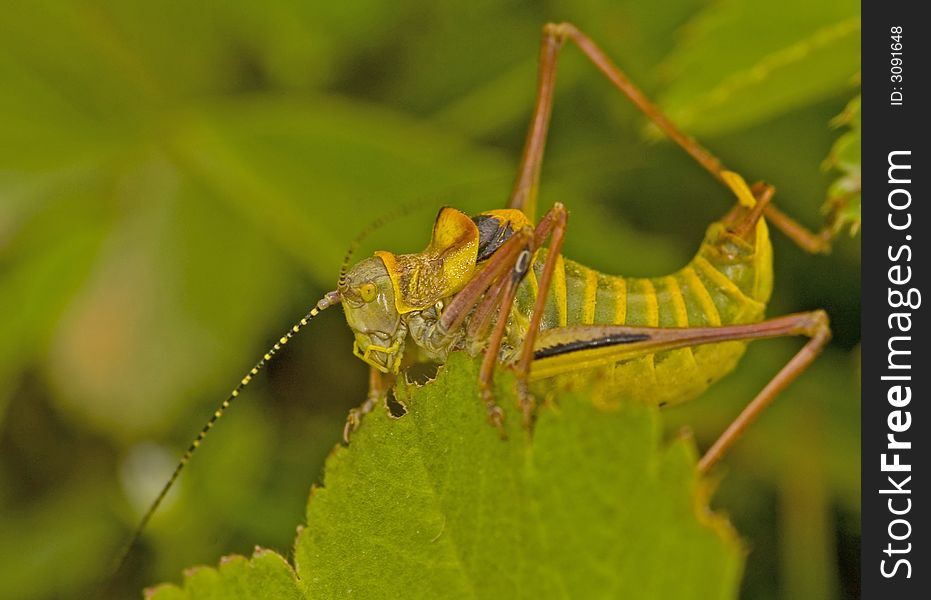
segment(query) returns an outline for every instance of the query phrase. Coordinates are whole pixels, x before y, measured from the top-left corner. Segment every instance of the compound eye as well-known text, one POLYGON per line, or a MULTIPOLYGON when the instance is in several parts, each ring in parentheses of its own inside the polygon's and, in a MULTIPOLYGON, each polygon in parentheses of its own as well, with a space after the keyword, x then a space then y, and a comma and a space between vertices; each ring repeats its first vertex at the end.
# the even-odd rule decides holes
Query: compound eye
POLYGON ((376 299, 377 293, 376 286, 371 282, 361 284, 359 288, 359 292, 361 297, 364 302, 371 302, 376 299))

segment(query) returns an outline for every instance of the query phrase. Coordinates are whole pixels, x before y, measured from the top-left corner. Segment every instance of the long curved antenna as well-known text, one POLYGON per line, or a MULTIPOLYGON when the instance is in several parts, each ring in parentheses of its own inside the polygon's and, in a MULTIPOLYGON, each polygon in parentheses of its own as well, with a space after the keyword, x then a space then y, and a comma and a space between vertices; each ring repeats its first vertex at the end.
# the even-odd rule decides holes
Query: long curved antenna
MULTIPOLYGON (((349 268, 352 257, 366 238, 380 228, 393 221, 406 216, 415 211, 425 207, 447 201, 452 197, 457 196, 462 190, 504 182, 513 178, 509 175, 508 177, 490 177, 476 179, 452 186, 440 193, 426 195, 419 199, 408 202, 402 205, 397 209, 382 215, 364 227, 352 241, 344 257, 339 272, 338 289, 342 289, 346 283, 345 278, 349 268)), ((548 172, 553 174, 578 173, 580 169, 590 168, 593 164, 597 165, 602 160, 587 158, 582 164, 575 161, 564 161, 549 165, 548 172)), ((622 168, 626 171, 630 166, 617 166, 615 159, 604 159, 612 172, 622 168)))
POLYGON ((149 522, 178 478, 180 474, 209 432, 243 390, 285 344, 323 310, 340 302, 339 292, 330 291, 301 319, 296 323, 274 344, 242 379, 214 412, 182 456, 170 477, 144 515, 135 531, 121 553, 110 581, 121 571, 131 551, 138 541, 149 522))
POLYGON ((346 277, 352 257, 364 240, 371 234, 385 225, 400 218, 404 217, 417 210, 436 202, 436 195, 409 202, 396 209, 382 215, 371 222, 360 231, 351 242, 342 262, 339 273, 338 284, 338 290, 342 291, 346 284, 346 277))

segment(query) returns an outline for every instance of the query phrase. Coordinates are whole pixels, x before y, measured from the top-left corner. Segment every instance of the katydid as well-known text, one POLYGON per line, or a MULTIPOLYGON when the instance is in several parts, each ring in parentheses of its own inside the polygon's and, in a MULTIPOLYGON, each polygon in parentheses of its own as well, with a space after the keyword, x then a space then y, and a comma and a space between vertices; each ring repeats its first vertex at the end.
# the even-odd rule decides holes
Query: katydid
POLYGON ((398 255, 382 250, 351 267, 346 257, 335 290, 328 293, 270 348, 220 405, 185 452, 168 481, 145 514, 129 546, 133 545, 208 432, 255 376, 286 343, 324 309, 340 303, 355 337, 354 354, 370 365, 370 394, 365 404, 348 416, 346 438, 385 393, 393 376, 399 372, 405 352, 416 346, 422 356, 441 363, 452 350, 484 355, 479 382, 489 421, 503 433, 504 412, 494 400, 491 383, 495 366, 501 362, 515 370, 524 423, 530 428, 535 407, 529 383, 587 369, 608 370, 610 382, 631 397, 661 405, 688 401, 735 368, 749 341, 784 336, 804 336, 810 339, 745 408, 698 462, 699 472, 706 473, 768 404, 816 358, 831 336, 826 313, 820 309, 766 320, 765 310, 772 288, 772 252, 766 219, 806 250, 821 252, 830 244, 830 232, 811 233, 772 206, 774 187, 760 182, 751 186, 695 140, 681 132, 590 39, 569 23, 544 26, 535 106, 516 180, 506 207, 470 216, 448 206, 439 212, 428 247, 421 253, 398 255), (644 278, 605 275, 561 256, 561 247, 568 228, 568 210, 558 202, 536 223, 537 190, 552 106, 558 54, 568 39, 648 118, 724 186, 737 200, 732 209, 710 226, 692 262, 668 276, 644 278))

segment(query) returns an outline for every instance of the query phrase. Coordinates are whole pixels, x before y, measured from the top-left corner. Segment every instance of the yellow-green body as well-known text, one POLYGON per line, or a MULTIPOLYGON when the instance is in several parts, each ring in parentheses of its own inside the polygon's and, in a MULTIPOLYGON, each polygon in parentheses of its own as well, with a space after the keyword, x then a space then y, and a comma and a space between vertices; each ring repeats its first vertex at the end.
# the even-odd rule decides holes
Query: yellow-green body
MULTIPOLYGON (((772 250, 765 222, 761 218, 747 241, 730 234, 720 221, 710 226, 695 258, 682 269, 664 277, 636 278, 607 275, 562 257, 557 262, 541 325, 541 343, 550 343, 560 339, 559 328, 576 325, 622 325, 644 327, 704 327, 758 322, 762 320, 772 287, 772 250)), ((612 385, 631 398, 662 404, 673 404, 693 398, 733 369, 744 351, 746 343, 737 341, 702 345, 632 357, 624 356, 624 347, 580 351, 535 362, 531 369, 531 379, 535 380, 598 367, 607 371, 612 385)), ((546 255, 544 248, 534 260, 534 267, 520 286, 509 324, 508 341, 511 348, 520 348, 537 293, 537 285, 546 255)))
MULTIPOLYGON (((738 198, 738 205, 723 219, 710 226, 693 261, 678 271, 663 277, 639 278, 605 275, 571 260, 558 256, 534 346, 535 359, 530 366, 531 381, 599 369, 622 395, 645 402, 669 404, 690 400, 733 369, 745 349, 746 341, 710 343, 659 351, 646 349, 645 345, 585 343, 611 334, 605 327, 699 328, 762 322, 772 288, 772 249, 765 220, 753 211, 757 202, 744 181, 736 174, 725 172, 721 175, 738 198), (745 221, 753 224, 737 235, 734 225, 745 221), (546 351, 558 346, 572 351, 546 351)), ((424 252, 397 256, 383 251, 353 267, 342 279, 339 292, 348 321, 356 336, 355 354, 380 371, 397 373, 408 342, 413 341, 424 358, 443 362, 450 351, 461 347, 477 353, 485 349, 484 339, 469 339, 471 313, 466 313, 450 331, 441 322, 449 302, 482 271, 504 241, 516 231, 533 231, 529 219, 520 211, 509 209, 489 211, 471 218, 455 209, 443 208, 438 215, 430 244, 424 252)), ((500 358, 508 363, 524 346, 548 250, 539 249, 519 287, 509 314, 500 358)))

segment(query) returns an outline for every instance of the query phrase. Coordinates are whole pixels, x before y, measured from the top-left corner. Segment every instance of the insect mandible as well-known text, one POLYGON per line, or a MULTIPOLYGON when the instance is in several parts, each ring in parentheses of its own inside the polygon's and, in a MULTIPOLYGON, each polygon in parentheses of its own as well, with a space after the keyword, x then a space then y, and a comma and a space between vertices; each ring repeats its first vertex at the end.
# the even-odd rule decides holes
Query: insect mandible
POLYGON ((772 206, 774 187, 761 182, 750 186, 695 140, 681 132, 589 38, 568 22, 543 26, 536 101, 519 168, 507 207, 469 216, 451 207, 440 210, 429 245, 422 253, 399 255, 382 250, 350 268, 346 258, 334 291, 329 292, 271 347, 221 404, 191 444, 135 531, 132 546, 208 432, 255 376, 286 343, 324 309, 340 303, 355 338, 353 353, 370 365, 370 393, 364 405, 350 413, 345 433, 346 438, 385 394, 406 353, 416 348, 422 357, 442 363, 455 349, 483 355, 479 385, 489 421, 501 431, 505 412, 494 401, 491 385, 495 364, 505 362, 516 371, 522 416, 529 426, 535 410, 528 383, 591 367, 608 371, 612 384, 648 403, 673 404, 690 400, 736 367, 748 341, 785 336, 806 336, 808 341, 743 410, 699 460, 698 470, 705 474, 772 400, 814 360, 831 336, 826 312, 818 310, 765 319, 765 310, 772 287, 772 255, 767 220, 807 251, 820 252, 830 244, 830 233, 811 233, 772 206), (538 184, 552 106, 558 55, 569 40, 651 121, 729 190, 737 201, 724 217, 710 226, 693 260, 675 273, 661 277, 639 278, 605 275, 561 256, 560 250, 567 230, 568 212, 562 204, 555 204, 535 223, 538 184))

